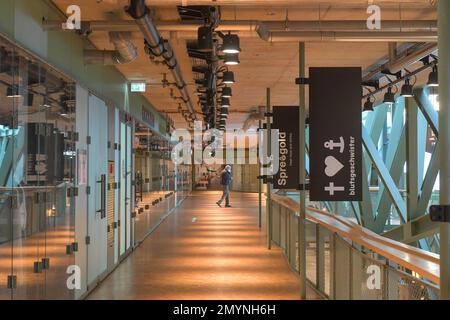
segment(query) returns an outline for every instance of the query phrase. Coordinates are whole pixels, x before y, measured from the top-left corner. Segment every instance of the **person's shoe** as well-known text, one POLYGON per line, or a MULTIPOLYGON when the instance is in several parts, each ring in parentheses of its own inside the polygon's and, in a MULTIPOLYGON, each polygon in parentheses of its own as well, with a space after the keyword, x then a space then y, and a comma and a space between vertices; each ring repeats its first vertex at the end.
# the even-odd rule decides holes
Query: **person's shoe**
POLYGON ((224 206, 227 208, 231 208, 233 206, 229 205, 224 206))
POLYGON ((221 204, 218 202, 215 203, 220 207, 221 207, 221 204))

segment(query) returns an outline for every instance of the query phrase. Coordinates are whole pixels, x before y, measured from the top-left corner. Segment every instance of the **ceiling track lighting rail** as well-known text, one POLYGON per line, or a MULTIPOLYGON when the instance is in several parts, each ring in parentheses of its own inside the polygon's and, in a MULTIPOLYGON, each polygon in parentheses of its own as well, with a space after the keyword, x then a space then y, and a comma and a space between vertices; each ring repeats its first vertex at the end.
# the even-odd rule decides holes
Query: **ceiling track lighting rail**
POLYGON ((239 64, 239 54, 241 51, 239 36, 230 32, 224 33, 216 30, 221 25, 220 16, 220 11, 217 7, 195 6, 190 6, 186 7, 177 7, 183 21, 200 16, 202 17, 203 24, 197 27, 197 41, 192 41, 188 42, 188 54, 193 60, 193 66, 192 71, 197 75, 195 82, 197 86, 197 93, 206 125, 206 128, 217 128, 223 130, 225 129, 231 103, 232 91, 230 85, 235 82, 234 73, 227 67, 239 64))

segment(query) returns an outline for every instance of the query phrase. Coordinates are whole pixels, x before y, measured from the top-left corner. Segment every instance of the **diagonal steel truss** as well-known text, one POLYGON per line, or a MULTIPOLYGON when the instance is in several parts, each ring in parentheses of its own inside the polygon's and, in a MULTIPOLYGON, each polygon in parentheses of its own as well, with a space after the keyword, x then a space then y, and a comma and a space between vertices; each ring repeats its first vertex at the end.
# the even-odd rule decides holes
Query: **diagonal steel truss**
MULTIPOLYGON (((363 226, 379 234, 429 250, 436 248, 438 230, 438 224, 431 222, 427 213, 428 209, 439 170, 439 142, 437 141, 432 151, 429 163, 425 167, 425 156, 429 137, 428 133, 432 132, 438 139, 438 115, 428 97, 429 93, 427 88, 416 89, 414 98, 398 98, 396 104, 391 107, 385 104, 378 105, 374 111, 367 114, 363 123, 363 144, 364 148, 363 163, 363 201, 350 203, 323 203, 324 207, 338 214, 354 218, 363 226)), ((309 168, 309 159, 307 159, 307 168, 309 168)))

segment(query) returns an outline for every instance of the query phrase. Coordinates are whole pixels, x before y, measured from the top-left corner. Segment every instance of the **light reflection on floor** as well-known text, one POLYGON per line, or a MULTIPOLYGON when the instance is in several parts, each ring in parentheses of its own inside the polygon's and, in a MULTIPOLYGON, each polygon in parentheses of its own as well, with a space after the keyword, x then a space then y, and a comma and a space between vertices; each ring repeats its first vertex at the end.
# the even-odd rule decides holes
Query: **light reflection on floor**
MULTIPOLYGON (((122 264, 116 270, 89 298, 94 299, 218 299, 298 299, 300 290, 297 277, 289 268, 280 249, 267 250, 265 243, 265 232, 257 228, 258 196, 254 194, 233 194, 232 199, 233 208, 218 208, 215 203, 220 196, 220 192, 199 192, 188 198, 176 212, 122 264), (192 218, 197 218, 195 223, 192 218)), ((317 297, 312 290, 308 290, 308 297, 313 299, 317 297)))
POLYGON ((70 226, 58 226, 54 227, 50 227, 44 232, 39 232, 29 237, 3 243, 0 246, 0 299, 11 299, 11 290, 7 290, 7 276, 13 274, 17 276, 17 289, 13 291, 13 299, 73 299, 73 294, 67 290, 66 283, 67 278, 66 271, 68 266, 74 264, 74 255, 66 255, 66 245, 71 244, 74 240, 74 228, 70 226), (34 262, 39 261, 46 257, 50 259, 50 268, 40 273, 34 273, 34 262))

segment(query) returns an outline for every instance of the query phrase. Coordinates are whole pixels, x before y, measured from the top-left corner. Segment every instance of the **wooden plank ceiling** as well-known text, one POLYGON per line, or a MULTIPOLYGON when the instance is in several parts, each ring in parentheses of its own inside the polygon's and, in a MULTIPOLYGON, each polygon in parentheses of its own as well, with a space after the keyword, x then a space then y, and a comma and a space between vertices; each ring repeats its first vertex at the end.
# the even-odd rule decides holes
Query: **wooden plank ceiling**
MULTIPOLYGON (((241 37, 240 65, 231 68, 235 75, 237 83, 233 85, 233 96, 230 110, 229 127, 240 128, 250 112, 258 106, 265 104, 265 91, 269 86, 272 90, 272 101, 274 105, 298 105, 298 88, 295 84, 299 66, 298 43, 268 43, 258 38, 256 35, 241 37)), ((155 12, 155 19, 163 21, 176 21, 180 19, 175 5, 193 5, 198 4, 221 5, 222 20, 309 20, 363 20, 367 18, 367 0, 299 1, 237 0, 197 1, 154 0, 146 2, 155 12)), ((387 54, 387 43, 335 42, 312 42, 306 44, 306 59, 307 67, 318 66, 359 66, 365 69, 387 54)), ((169 88, 163 88, 161 84, 164 73, 169 73, 166 67, 152 63, 144 52, 143 36, 137 31, 132 37, 139 54, 138 59, 129 64, 117 66, 118 70, 129 80, 145 80, 150 85, 145 96, 160 112, 168 112, 178 127, 186 127, 185 121, 177 112, 179 102, 171 98, 169 88)), ((123 12, 128 0, 52 0, 63 12, 71 3, 81 6, 83 20, 103 20, 114 21, 131 19, 123 12)), ((372 1, 382 7, 382 18, 388 20, 425 20, 436 19, 436 9, 434 1, 424 0, 414 0, 394 1, 372 1)), ((170 34, 163 34, 170 42, 180 63, 185 80, 188 84, 191 97, 196 101, 191 62, 187 55, 186 40, 181 31, 170 34)), ((98 49, 113 49, 106 32, 95 32, 88 37, 98 49)), ((178 97, 178 92, 174 89, 174 94, 178 97)), ((172 80, 168 74, 168 81, 172 80)), ((200 112, 200 106, 196 111, 200 112)))

